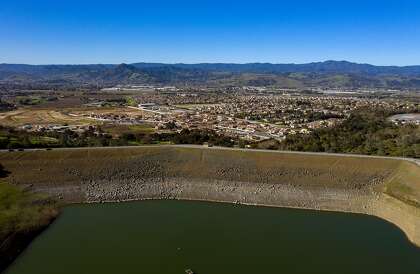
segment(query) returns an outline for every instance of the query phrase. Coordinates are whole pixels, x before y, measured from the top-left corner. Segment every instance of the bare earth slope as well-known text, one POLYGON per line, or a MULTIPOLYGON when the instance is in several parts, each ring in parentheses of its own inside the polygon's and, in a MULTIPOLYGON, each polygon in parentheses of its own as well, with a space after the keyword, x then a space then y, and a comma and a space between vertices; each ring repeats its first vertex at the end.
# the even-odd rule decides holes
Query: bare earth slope
POLYGON ((6 180, 11 183, 31 187, 33 191, 49 193, 67 202, 94 202, 151 199, 187 199, 230 202, 265 205, 354 212, 369 214, 381 217, 392 222, 401 228, 412 242, 420 246, 420 168, 416 163, 397 159, 349 156, 306 154, 263 151, 256 151, 195 147, 169 146, 156 146, 154 147, 136 147, 73 149, 64 149, 48 151, 0 152, 0 163, 11 173, 6 180))

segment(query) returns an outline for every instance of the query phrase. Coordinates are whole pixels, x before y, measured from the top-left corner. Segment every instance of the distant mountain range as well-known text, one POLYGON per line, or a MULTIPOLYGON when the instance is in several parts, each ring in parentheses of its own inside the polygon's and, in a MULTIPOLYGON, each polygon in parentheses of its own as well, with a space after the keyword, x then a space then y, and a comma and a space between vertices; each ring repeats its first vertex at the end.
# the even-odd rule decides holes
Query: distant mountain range
POLYGON ((248 85, 259 86, 274 86, 292 88, 301 88, 313 86, 336 88, 395 88, 416 89, 420 88, 420 66, 376 66, 368 64, 361 64, 344 61, 327 61, 303 64, 282 64, 260 63, 237 64, 229 63, 172 64, 154 63, 110 64, 74 65, 36 65, 14 64, 0 64, 0 86, 4 88, 23 87, 73 87, 94 85, 101 86, 109 86, 117 84, 201 85, 222 86, 248 85))

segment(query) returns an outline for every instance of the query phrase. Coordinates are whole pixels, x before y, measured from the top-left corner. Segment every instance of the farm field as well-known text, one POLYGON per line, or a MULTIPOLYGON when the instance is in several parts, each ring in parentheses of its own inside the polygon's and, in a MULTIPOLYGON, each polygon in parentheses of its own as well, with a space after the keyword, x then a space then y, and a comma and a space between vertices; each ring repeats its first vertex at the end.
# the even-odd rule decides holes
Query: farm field
POLYGON ((0 113, 0 125, 4 126, 8 126, 17 127, 22 126, 26 124, 39 125, 58 124, 81 125, 88 125, 94 122, 83 118, 68 115, 65 111, 61 111, 52 109, 20 109, 4 113, 0 113))
POLYGON ((85 117, 93 113, 103 115, 109 114, 133 116, 141 115, 143 111, 130 108, 122 107, 113 107, 95 108, 81 107, 79 108, 66 108, 62 109, 52 108, 47 108, 43 109, 39 108, 22 108, 7 112, 0 113, 0 125, 4 126, 19 127, 27 124, 36 125, 60 124, 75 125, 93 125, 100 124, 101 122, 85 117))

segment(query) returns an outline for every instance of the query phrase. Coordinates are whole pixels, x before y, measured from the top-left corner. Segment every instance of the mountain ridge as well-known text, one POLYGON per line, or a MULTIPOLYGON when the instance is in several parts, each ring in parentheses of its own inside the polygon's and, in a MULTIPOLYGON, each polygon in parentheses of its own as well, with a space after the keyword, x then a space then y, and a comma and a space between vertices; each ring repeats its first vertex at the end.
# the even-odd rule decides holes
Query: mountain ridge
POLYGON ((369 88, 373 87, 384 88, 420 88, 420 66, 377 66, 369 64, 362 64, 345 61, 327 60, 329 61, 297 64, 249 63, 242 64, 232 63, 199 63, 193 64, 177 63, 173 64, 159 63, 149 63, 143 62, 127 64, 123 64, 52 65, 0 64, 0 82, 1 86, 28 85, 80 85, 94 85, 106 86, 118 84, 164 84, 187 85, 220 85, 224 86, 245 85, 295 87, 305 87, 310 86, 356 88, 364 87, 369 88))
POLYGON ((88 69, 90 70, 95 69, 99 70, 118 67, 122 65, 134 67, 140 69, 145 69, 165 67, 184 68, 208 70, 219 70, 231 72, 275 72, 279 73, 296 72, 329 72, 381 74, 411 74, 415 75, 420 74, 420 65, 400 66, 378 66, 366 63, 359 63, 344 61, 327 60, 322 62, 316 62, 297 64, 299 63, 269 63, 265 62, 243 63, 151 63, 145 62, 113 64, 54 64, 40 65, 18 64, 0 63, 0 71, 17 72, 26 72, 26 73, 58 70, 69 71, 88 69))

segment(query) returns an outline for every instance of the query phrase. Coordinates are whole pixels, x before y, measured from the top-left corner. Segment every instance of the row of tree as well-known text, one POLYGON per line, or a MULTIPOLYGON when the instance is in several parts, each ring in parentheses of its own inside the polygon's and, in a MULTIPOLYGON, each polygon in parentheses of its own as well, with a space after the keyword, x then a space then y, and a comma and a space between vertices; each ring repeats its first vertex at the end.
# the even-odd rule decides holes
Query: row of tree
POLYGON ((207 143, 220 146, 232 147, 238 141, 225 136, 220 135, 210 130, 189 130, 185 129, 180 132, 166 133, 124 133, 117 137, 114 137, 106 133, 98 133, 92 128, 82 133, 79 133, 69 130, 62 132, 51 131, 47 132, 29 132, 22 130, 17 130, 12 128, 0 127, 0 149, 40 148, 67 147, 107 146, 121 146, 147 144, 172 143, 177 144, 202 144, 207 143))
POLYGON ((416 125, 408 125, 398 126, 387 120, 387 117, 392 113, 382 110, 362 110, 353 114, 341 124, 335 127, 315 130, 310 135, 292 135, 287 137, 285 141, 279 144, 279 149, 304 151, 322 152, 343 153, 352 153, 374 155, 382 155, 411 157, 420 158, 420 127, 416 125))

